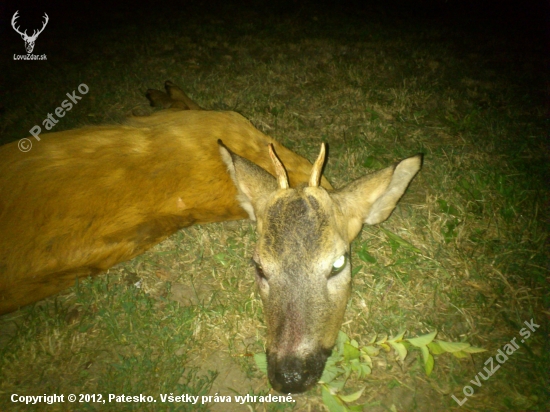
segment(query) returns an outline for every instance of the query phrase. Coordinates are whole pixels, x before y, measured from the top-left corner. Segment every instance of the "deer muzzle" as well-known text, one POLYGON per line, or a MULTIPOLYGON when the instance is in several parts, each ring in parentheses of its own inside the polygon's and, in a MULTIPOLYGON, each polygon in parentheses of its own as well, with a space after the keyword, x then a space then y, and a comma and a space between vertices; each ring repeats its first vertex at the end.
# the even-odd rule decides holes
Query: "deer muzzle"
POLYGON ((307 391, 317 383, 323 372, 327 358, 331 355, 331 349, 321 349, 303 356, 299 356, 291 354, 279 357, 275 354, 267 352, 268 366, 268 377, 270 382, 274 389, 282 393, 299 393, 307 391))

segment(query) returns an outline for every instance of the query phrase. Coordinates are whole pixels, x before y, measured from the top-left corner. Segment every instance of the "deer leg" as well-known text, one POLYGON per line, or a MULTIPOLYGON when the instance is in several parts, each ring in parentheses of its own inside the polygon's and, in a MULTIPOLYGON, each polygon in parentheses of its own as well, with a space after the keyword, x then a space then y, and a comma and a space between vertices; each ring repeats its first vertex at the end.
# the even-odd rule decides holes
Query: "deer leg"
POLYGON ((167 109, 171 108, 174 102, 167 94, 161 91, 154 89, 147 89, 146 96, 149 101, 151 106, 156 107, 163 109, 167 109))
POLYGON ((190 99, 181 88, 174 84, 170 81, 165 81, 165 88, 168 95, 175 103, 171 106, 181 108, 185 110, 203 110, 200 106, 190 99))
POLYGON ((163 109, 195 110, 203 110, 200 106, 193 101, 177 86, 170 81, 166 81, 165 84, 166 93, 155 89, 147 89, 146 96, 150 102, 151 106, 163 109))

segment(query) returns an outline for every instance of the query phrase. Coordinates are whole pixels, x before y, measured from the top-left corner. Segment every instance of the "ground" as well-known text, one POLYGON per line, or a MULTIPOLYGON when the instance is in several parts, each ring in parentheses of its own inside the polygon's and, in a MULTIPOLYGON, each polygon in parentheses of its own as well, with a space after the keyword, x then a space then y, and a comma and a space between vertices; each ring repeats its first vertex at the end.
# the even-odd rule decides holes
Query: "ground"
MULTIPOLYGON (((294 1, 277 4, 165 3, 154 8, 114 5, 100 11, 92 5, 19 9, 21 25, 40 27, 43 10, 49 14, 49 24, 37 39, 34 54, 47 54, 47 61, 15 61, 11 55, 25 54, 23 41, 8 25, 16 8, 2 5, 4 58, 0 65, 0 142, 22 139, 83 82, 90 89, 51 131, 61 131, 87 125, 121 123, 125 117, 153 112, 143 96, 148 88, 162 88, 165 79, 175 82, 205 109, 237 111, 250 119, 257 128, 312 161, 322 141, 330 148, 325 175, 336 187, 416 153, 424 153, 424 166, 391 217, 379 226, 365 227, 352 246, 353 290, 342 330, 362 348, 406 331, 405 339, 437 331, 437 341, 466 342, 487 351, 458 357, 448 353, 436 354, 434 369, 428 377, 420 350, 407 343, 407 358, 399 360, 393 347, 371 358, 371 374, 351 374, 340 395, 366 388, 358 399, 348 404, 367 411, 490 411, 550 409, 548 397, 548 125, 545 119, 545 79, 544 8, 512 3, 449 2, 361 3, 330 4, 294 1), (539 325, 489 380, 472 383, 491 359, 532 320, 539 325), (460 406, 451 396, 464 400, 467 385, 475 392, 460 406)), ((0 410, 26 410, 30 407, 10 400, 11 394, 124 394, 131 395, 190 394, 201 396, 265 395, 273 392, 253 358, 265 350, 265 324, 250 259, 256 238, 253 222, 241 221, 191 227, 179 232, 141 256, 110 269, 107 274, 84 280, 65 292, 0 318, 0 410)), ((202 405, 146 403, 102 404, 90 400, 70 406, 75 410, 127 409, 132 410, 344 410, 337 399, 324 397, 322 385, 286 404, 208 404, 202 405)), ((68 404, 36 404, 33 410, 68 410, 68 404)), ((348 358, 340 363, 342 368, 352 365, 348 358)))

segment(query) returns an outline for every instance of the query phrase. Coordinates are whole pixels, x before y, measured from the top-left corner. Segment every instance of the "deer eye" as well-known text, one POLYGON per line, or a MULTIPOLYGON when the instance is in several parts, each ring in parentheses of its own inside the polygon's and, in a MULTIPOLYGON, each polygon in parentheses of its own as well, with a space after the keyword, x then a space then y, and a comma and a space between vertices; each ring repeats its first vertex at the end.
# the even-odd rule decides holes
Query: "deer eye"
POLYGON ((347 257, 345 254, 341 256, 333 263, 331 272, 331 276, 335 275, 341 272, 347 265, 347 257))

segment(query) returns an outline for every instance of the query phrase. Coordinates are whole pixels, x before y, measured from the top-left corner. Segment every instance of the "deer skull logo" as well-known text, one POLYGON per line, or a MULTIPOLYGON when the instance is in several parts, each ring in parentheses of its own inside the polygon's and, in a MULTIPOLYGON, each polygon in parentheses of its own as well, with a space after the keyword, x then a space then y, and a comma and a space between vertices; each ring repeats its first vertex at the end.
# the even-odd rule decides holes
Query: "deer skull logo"
POLYGON ((43 31, 49 20, 48 14, 44 13, 45 20, 41 29, 39 30, 34 30, 32 36, 28 36, 26 33, 26 29, 24 32, 20 32, 19 27, 16 27, 16 21, 18 17, 18 11, 16 11, 12 18, 12 26, 17 33, 20 34, 25 43, 25 47, 28 54, 32 54, 35 44, 35 42, 40 33, 43 31))

